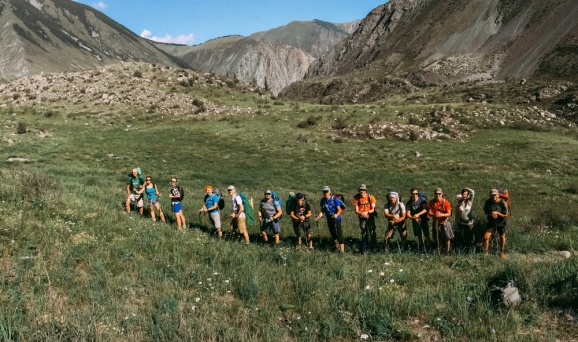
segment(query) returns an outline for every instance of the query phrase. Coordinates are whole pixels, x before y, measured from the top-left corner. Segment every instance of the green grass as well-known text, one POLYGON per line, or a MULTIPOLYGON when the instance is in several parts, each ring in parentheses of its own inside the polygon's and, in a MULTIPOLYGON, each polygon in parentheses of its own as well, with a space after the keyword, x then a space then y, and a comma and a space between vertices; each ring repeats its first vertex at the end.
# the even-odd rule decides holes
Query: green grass
MULTIPOLYGON (((0 286, 0 340, 217 340, 221 341, 308 340, 347 341, 367 334, 371 340, 567 340, 577 335, 576 318, 578 258, 563 259, 556 251, 578 249, 578 216, 572 212, 578 201, 575 189, 578 179, 578 141, 565 129, 555 127, 543 132, 507 129, 481 130, 462 141, 367 140, 342 137, 332 127, 339 118, 346 123, 389 122, 398 116, 394 111, 427 111, 429 106, 411 108, 379 106, 327 106, 266 100, 228 90, 205 90, 204 96, 230 108, 234 106, 257 108, 256 114, 238 114, 233 110, 207 117, 166 119, 157 113, 148 113, 145 121, 136 116, 73 108, 6 108, 0 112, 2 144, 15 141, 0 153, 0 261, 3 271, 0 286), (366 183, 382 208, 386 190, 399 190, 407 200, 410 186, 420 186, 430 197, 436 187, 442 187, 452 198, 466 185, 477 190, 474 213, 481 226, 483 201, 492 187, 505 186, 510 190, 514 215, 509 223, 508 260, 476 254, 460 254, 447 257, 413 252, 356 254, 359 232, 350 202, 359 184, 366 183), (294 249, 290 224, 286 216, 282 223, 282 248, 274 249, 259 244, 257 224, 250 228, 252 244, 246 247, 228 232, 224 242, 216 241, 205 217, 197 216, 206 183, 224 190, 229 183, 258 200, 269 187, 286 198, 289 191, 304 191, 317 212, 322 186, 328 185, 346 197, 348 208, 343 219, 347 254, 335 256, 325 222, 313 226, 315 253, 294 249), (163 195, 160 200, 171 223, 172 215, 167 197, 170 177, 177 176, 185 189, 184 213, 192 228, 186 233, 177 232, 174 223, 163 224, 123 212, 127 172, 136 165, 154 178, 163 195), (520 307, 510 310, 494 310, 483 294, 492 279, 514 279, 526 298, 520 307), (17 122, 25 122, 29 133, 15 135, 17 122), (6 162, 9 157, 28 158, 27 163, 6 162), (50 134, 43 139, 34 133, 41 129, 50 134), (299 129, 298 124, 311 118, 314 122, 299 129)), ((384 236, 384 220, 378 220, 378 237, 384 236)))

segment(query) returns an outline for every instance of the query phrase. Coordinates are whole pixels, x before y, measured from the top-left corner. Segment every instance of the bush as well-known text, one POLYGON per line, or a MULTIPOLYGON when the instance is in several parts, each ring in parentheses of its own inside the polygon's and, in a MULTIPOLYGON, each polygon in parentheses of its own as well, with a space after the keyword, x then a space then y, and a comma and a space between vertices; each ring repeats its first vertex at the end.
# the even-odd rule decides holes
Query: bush
POLYGON ((21 121, 17 123, 16 133, 19 134, 25 134, 27 131, 27 124, 21 121))

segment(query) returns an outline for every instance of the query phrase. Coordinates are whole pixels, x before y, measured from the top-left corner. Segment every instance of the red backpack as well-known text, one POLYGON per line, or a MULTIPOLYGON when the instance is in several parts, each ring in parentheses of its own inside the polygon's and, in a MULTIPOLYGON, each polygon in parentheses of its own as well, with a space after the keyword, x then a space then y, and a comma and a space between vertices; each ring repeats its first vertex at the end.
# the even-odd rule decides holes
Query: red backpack
POLYGON ((507 206, 508 212, 508 214, 506 218, 510 218, 511 216, 510 199, 509 192, 507 189, 503 188, 498 188, 499 196, 502 200, 504 200, 507 206))

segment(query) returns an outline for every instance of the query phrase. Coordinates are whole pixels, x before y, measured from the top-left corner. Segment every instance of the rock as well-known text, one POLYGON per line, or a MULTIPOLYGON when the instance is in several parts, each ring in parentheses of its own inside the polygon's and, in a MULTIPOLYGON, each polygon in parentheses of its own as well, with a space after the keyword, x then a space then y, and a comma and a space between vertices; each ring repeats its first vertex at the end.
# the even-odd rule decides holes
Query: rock
POLYGON ((566 258, 570 258, 572 254, 570 253, 572 252, 566 251, 560 251, 559 254, 566 258))
POLYGON ((23 158, 8 158, 7 161, 10 162, 24 162, 29 161, 29 159, 23 158))

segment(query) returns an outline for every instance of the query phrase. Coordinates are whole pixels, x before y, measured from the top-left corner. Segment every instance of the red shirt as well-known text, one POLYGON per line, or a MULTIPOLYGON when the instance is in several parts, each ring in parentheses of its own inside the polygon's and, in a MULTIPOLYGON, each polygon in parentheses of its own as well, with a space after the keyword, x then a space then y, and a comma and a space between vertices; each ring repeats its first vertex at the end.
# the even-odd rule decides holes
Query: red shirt
MULTIPOLYGON (((436 213, 441 213, 445 214, 451 212, 451 205, 447 199, 442 199, 441 201, 437 201, 437 199, 434 199, 429 202, 428 207, 428 213, 432 213, 429 215, 435 219, 436 213)), ((438 217, 437 219, 439 224, 443 223, 447 218, 448 217, 438 217)))

